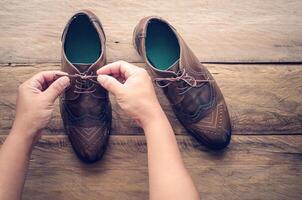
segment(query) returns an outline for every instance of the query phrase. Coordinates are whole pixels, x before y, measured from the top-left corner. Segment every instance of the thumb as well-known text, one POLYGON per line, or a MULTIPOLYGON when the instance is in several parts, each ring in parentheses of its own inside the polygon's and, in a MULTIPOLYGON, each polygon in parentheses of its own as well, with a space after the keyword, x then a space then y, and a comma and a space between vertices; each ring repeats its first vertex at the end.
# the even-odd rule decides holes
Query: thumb
POLYGON ((70 85, 70 79, 68 77, 64 76, 62 77, 61 77, 55 81, 44 91, 45 95, 47 95, 52 102, 54 102, 57 98, 64 90, 66 88, 70 85))
POLYGON ((98 81, 103 87, 114 95, 116 95, 119 91, 123 89, 123 86, 118 80, 111 76, 107 75, 99 75, 97 79, 98 81))

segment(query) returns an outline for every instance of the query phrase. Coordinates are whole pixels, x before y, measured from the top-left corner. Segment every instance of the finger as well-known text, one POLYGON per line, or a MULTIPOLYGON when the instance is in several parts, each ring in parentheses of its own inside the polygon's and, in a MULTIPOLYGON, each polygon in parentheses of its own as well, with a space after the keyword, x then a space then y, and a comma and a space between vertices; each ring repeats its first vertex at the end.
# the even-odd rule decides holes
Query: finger
POLYGON ((97 79, 98 81, 103 87, 114 95, 116 95, 119 91, 123 90, 123 86, 118 80, 113 77, 106 75, 99 75, 97 79))
POLYGON ((105 75, 113 74, 114 76, 118 76, 125 77, 125 79, 126 79, 135 73, 135 71, 139 68, 131 64, 124 61, 118 61, 104 66, 97 71, 97 74, 107 74, 105 75))
POLYGON ((57 98, 65 89, 66 88, 70 85, 70 79, 68 77, 64 76, 65 77, 61 77, 54 81, 44 92, 45 96, 46 94, 47 98, 49 98, 51 102, 54 102, 57 98))
POLYGON ((57 74, 64 75, 68 74, 67 73, 60 71, 56 70, 58 71, 43 71, 36 74, 31 78, 28 81, 29 85, 30 85, 42 91, 43 90, 47 88, 51 83, 57 79, 56 73, 57 74))

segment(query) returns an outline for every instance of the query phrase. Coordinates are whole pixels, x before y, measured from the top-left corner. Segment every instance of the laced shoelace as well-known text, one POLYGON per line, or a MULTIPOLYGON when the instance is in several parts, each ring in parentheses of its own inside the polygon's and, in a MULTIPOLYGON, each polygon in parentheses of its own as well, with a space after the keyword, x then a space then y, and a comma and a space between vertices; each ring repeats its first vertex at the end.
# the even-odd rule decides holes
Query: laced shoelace
POLYGON ((179 94, 182 95, 189 91, 191 88, 195 88, 200 87, 206 83, 211 82, 214 80, 210 80, 209 77, 207 79, 201 80, 196 79, 188 74, 184 68, 182 71, 180 69, 176 74, 175 72, 175 77, 157 78, 154 79, 157 86, 161 88, 163 88, 167 87, 174 82, 182 82, 186 84, 183 86, 178 85, 177 88, 179 90, 179 94))
POLYGON ((75 91, 73 92, 80 94, 85 94, 92 93, 96 91, 96 89, 93 85, 98 84, 96 75, 93 75, 93 72, 87 74, 87 72, 82 72, 84 73, 80 73, 72 75, 69 74, 67 75, 56 74, 57 78, 58 77, 66 76, 70 78, 75 78, 75 91))

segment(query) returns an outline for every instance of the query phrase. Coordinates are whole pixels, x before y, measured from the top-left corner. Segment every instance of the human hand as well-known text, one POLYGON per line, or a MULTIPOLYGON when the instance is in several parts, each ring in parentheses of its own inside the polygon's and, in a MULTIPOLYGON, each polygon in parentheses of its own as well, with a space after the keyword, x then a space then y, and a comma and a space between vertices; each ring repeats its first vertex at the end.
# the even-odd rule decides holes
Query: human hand
POLYGON ((13 132, 25 137, 25 138, 34 140, 38 138, 42 129, 47 125, 50 120, 54 107, 54 102, 57 98, 64 90, 70 83, 69 78, 64 76, 57 79, 56 74, 63 75, 67 75, 63 72, 59 71, 45 71, 37 74, 23 83, 19 86, 18 91, 16 107, 16 115, 15 120, 13 126, 13 132))
POLYGON ((101 85, 115 96, 117 102, 123 110, 141 126, 144 127, 148 122, 156 117, 162 110, 159 103, 155 93, 154 88, 152 84, 151 79, 146 70, 139 67, 133 65, 124 61, 119 61, 107 65, 101 68, 97 72, 98 76, 98 80, 101 85))

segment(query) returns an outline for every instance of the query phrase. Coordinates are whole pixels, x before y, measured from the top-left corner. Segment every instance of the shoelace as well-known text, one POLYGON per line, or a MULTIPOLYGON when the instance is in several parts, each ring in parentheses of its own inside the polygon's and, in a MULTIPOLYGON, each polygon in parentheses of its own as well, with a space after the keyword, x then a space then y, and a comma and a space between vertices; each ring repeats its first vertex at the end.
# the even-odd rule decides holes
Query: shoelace
POLYGON ((195 88, 200 87, 206 83, 214 81, 208 78, 204 80, 198 80, 188 74, 187 73, 185 69, 184 68, 181 72, 181 70, 176 73, 175 72, 175 77, 159 78, 155 78, 155 82, 158 87, 163 88, 167 87, 174 82, 182 82, 186 83, 185 86, 179 86, 178 84, 177 89, 179 90, 179 94, 182 95, 189 91, 191 88, 195 88), (164 82, 163 84, 161 83, 164 82))
POLYGON ((92 93, 96 90, 94 87, 95 84, 98 84, 97 79, 96 81, 97 77, 95 74, 94 76, 92 71, 90 74, 87 74, 87 71, 82 73, 72 75, 68 74, 69 75, 64 75, 56 74, 57 78, 58 77, 66 76, 70 78, 75 78, 75 91, 73 92, 80 94, 84 94, 92 93))

